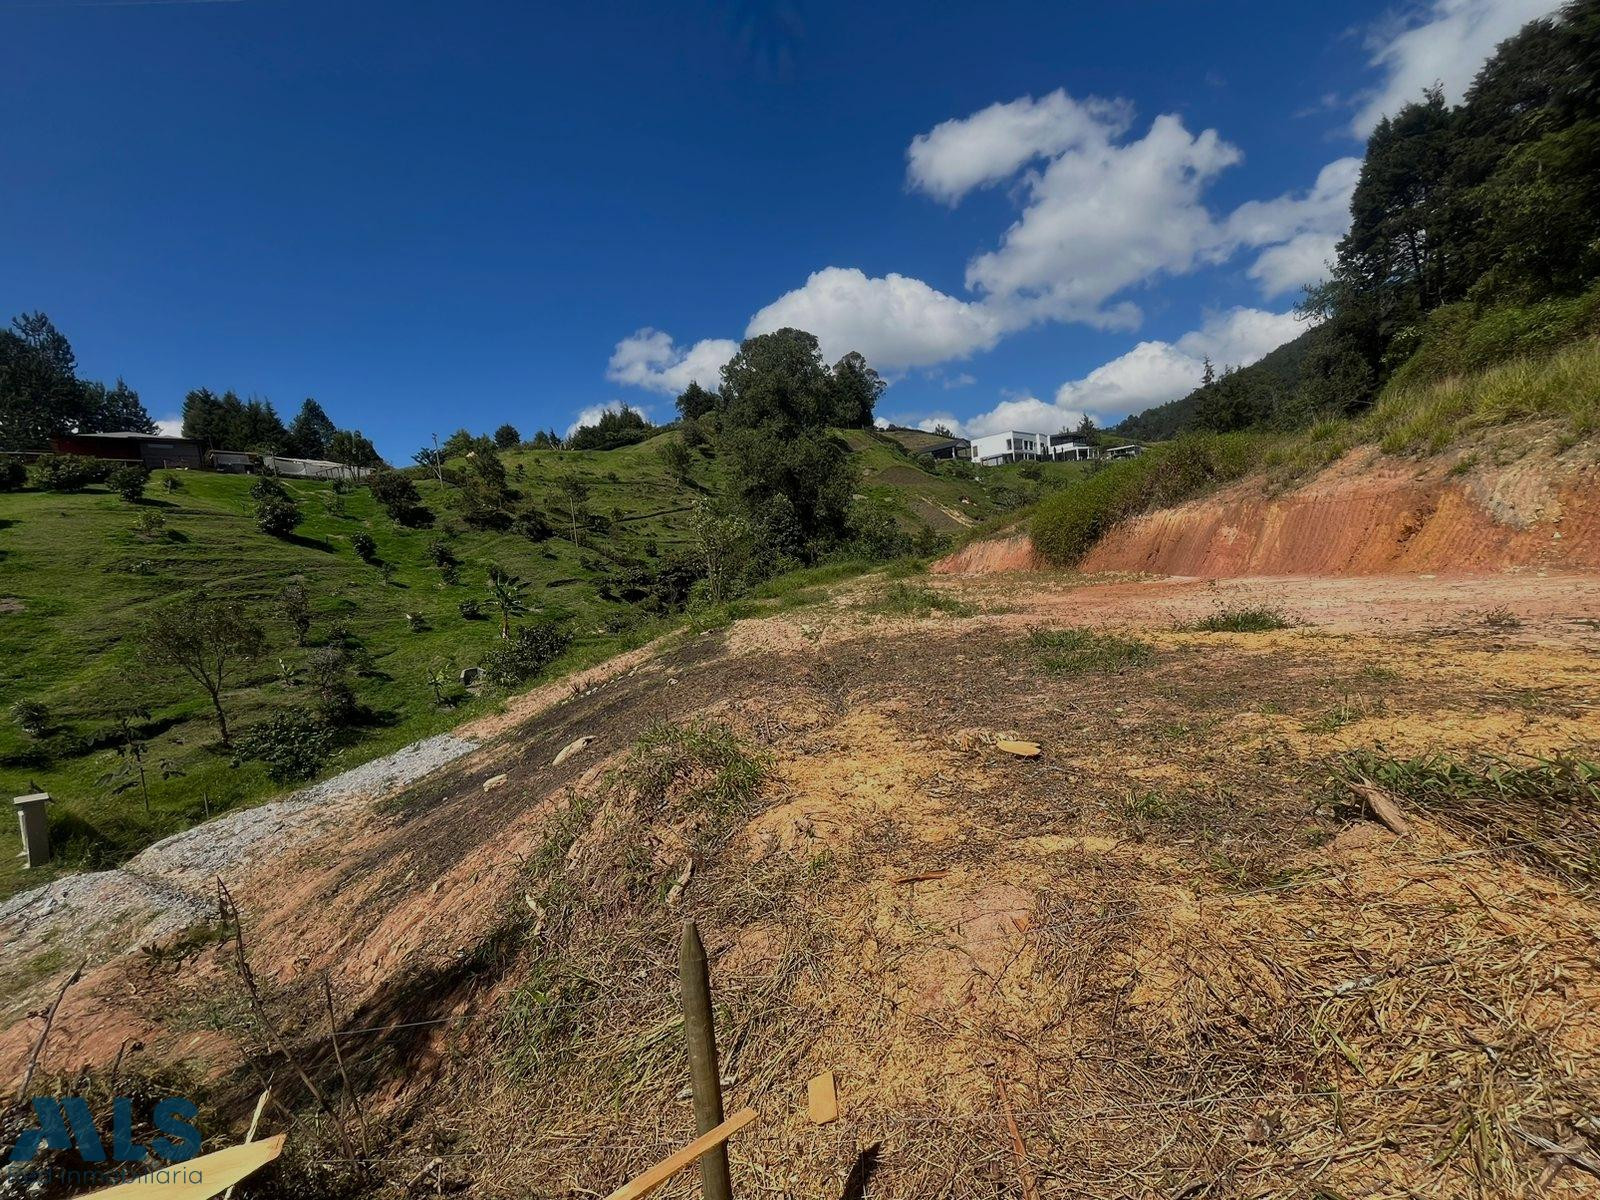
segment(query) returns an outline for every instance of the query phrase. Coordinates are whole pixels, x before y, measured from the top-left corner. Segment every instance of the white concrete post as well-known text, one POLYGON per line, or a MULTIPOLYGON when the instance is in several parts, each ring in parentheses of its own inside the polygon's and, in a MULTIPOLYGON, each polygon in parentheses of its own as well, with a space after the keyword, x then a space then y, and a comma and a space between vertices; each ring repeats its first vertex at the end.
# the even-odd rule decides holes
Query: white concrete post
POLYGON ((26 867, 30 869, 45 866, 51 858, 46 807, 51 798, 46 792, 13 798, 13 803, 18 815, 26 867))

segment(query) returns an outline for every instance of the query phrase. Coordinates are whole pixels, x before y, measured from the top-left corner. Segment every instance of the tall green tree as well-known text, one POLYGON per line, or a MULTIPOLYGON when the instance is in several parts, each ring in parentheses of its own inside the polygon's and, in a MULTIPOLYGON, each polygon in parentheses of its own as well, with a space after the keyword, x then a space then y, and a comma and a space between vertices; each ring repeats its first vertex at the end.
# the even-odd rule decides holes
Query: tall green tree
POLYGON ((334 423, 319 403, 315 399, 307 397, 287 429, 286 452, 291 456, 312 459, 327 459, 329 452, 329 446, 336 431, 334 423))
POLYGON ((41 311, 16 316, 7 330, 0 330, 0 449, 31 450, 47 448, 50 436, 80 429, 86 415, 87 398, 76 377, 76 358, 68 340, 41 311))
POLYGON ((357 430, 337 430, 329 440, 327 454, 331 460, 347 466, 362 468, 374 468, 383 465, 383 461, 371 440, 357 430))
POLYGON ((724 423, 733 430, 764 427, 795 432, 825 429, 833 417, 832 377, 823 361, 816 336, 802 330, 785 328, 745 340, 736 354, 723 366, 717 409, 724 423))
POLYGON ((728 467, 729 489, 764 550, 776 559, 812 560, 846 536, 855 476, 846 447, 828 431, 837 414, 834 376, 823 363, 817 339, 808 332, 787 328, 747 339, 723 369, 718 397, 719 449, 728 467))
POLYGON ((83 392, 83 416, 79 427, 82 432, 132 432, 152 435, 158 432, 158 428, 145 409, 137 392, 127 386, 124 380, 119 377, 114 388, 108 389, 100 382, 84 381, 79 384, 83 392))
POLYGON ((859 352, 851 351, 840 359, 832 369, 832 425, 845 428, 869 428, 873 425, 875 406, 886 385, 884 381, 859 352))
POLYGON ((687 387, 677 398, 676 406, 682 418, 686 420, 695 420, 714 410, 717 398, 712 393, 701 387, 699 383, 691 380, 687 387))

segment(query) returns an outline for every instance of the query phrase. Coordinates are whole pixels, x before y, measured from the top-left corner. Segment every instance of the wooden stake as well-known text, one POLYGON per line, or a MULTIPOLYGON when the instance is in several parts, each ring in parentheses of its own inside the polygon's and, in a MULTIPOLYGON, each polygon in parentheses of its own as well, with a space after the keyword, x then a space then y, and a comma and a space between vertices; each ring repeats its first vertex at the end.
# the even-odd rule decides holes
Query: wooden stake
POLYGON ((699 1158, 703 1167, 707 1158, 714 1152, 725 1158, 725 1143, 728 1138, 758 1118, 755 1108, 746 1108, 608 1195, 605 1200, 639 1200, 664 1183, 674 1174, 699 1158))
MULTIPOLYGON (((695 921, 684 922, 680 951, 680 984, 697 1132, 703 1137, 723 1123, 723 1107, 707 959, 695 921)), ((731 1200, 731 1182, 725 1146, 719 1141, 700 1157, 704 1200, 731 1200)))

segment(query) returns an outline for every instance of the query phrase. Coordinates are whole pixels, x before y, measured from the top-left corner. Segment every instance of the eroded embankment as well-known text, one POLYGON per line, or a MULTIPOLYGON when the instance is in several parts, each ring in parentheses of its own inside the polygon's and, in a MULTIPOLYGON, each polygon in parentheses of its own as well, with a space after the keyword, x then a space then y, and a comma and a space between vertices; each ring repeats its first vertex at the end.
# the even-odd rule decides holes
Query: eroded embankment
MULTIPOLYGON (((1123 572, 1206 577, 1494 572, 1513 568, 1592 569, 1600 566, 1600 472, 1591 446, 1556 455, 1533 453, 1508 466, 1477 466, 1475 457, 1451 456, 1419 462, 1385 457, 1371 447, 1351 452, 1303 486, 1276 495, 1262 477, 1255 476, 1201 499, 1127 520, 1108 533, 1079 564, 1086 572, 1123 572)), ((1034 568, 1040 564, 1026 535, 1015 535, 968 546, 935 566, 939 573, 976 574, 1034 568)))

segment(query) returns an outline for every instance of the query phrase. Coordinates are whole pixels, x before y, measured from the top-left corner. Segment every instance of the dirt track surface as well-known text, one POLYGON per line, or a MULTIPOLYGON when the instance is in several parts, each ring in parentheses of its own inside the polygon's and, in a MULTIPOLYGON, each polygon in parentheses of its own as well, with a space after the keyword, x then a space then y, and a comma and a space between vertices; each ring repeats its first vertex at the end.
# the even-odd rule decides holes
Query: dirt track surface
MULTIPOLYGON (((1600 842, 1596 814, 1509 800, 1502 811, 1411 805, 1405 838, 1377 826, 1335 771, 1345 756, 1595 755, 1600 716, 1600 576, 1533 572, 1476 578, 1150 580, 1021 575, 927 581, 968 610, 913 620, 875 615, 876 580, 843 590, 828 604, 698 637, 515 706, 492 741, 404 792, 351 813, 343 827, 230 880, 269 1017, 331 1095, 340 1088, 320 992, 329 979, 350 1073, 380 1134, 375 1180, 351 1182, 327 1122, 296 1086, 278 1085, 295 1117, 281 1194, 395 1194, 420 1170, 445 1189, 478 1196, 603 1194, 692 1135, 673 991, 677 921, 698 918, 713 961, 729 1108, 755 1103, 764 1118, 732 1151, 739 1192, 834 1196, 1039 1195, 1052 1197, 1336 1195, 1580 1196, 1593 1181, 1529 1139, 1592 1153, 1600 1102, 1600 917, 1590 868, 1566 849, 1600 842), (767 765, 753 801, 713 813, 689 805, 693 771, 645 804, 629 748, 660 722, 725 725, 767 765), (1145 645, 1137 661, 1078 673, 1055 670, 1031 634, 1072 625, 1116 632, 1145 645), (1177 626, 1246 603, 1280 607, 1297 625, 1261 635, 1190 633, 1177 626), (818 1130, 803 1119, 805 1078, 827 1068, 839 1074, 845 1121, 818 1130), (1038 741, 1037 760, 999 752, 1000 737, 1038 741), (583 735, 596 739, 555 767, 557 753, 583 735)), ((69 993, 44 1061, 50 1077, 108 1064, 131 1038, 146 1045, 124 1072, 175 1063, 204 1085, 215 1144, 236 1139, 264 1077, 290 1078, 247 1005, 230 947, 206 939, 107 963, 69 993)), ((39 1025, 22 1019, 0 1036, 0 1070, 18 1070, 39 1025)))

